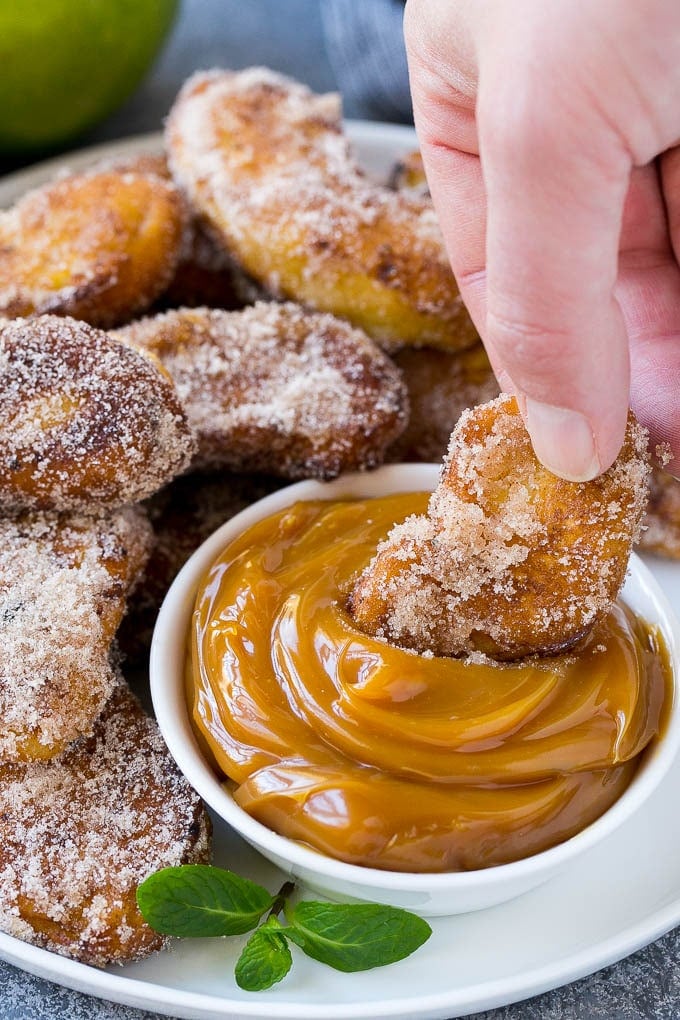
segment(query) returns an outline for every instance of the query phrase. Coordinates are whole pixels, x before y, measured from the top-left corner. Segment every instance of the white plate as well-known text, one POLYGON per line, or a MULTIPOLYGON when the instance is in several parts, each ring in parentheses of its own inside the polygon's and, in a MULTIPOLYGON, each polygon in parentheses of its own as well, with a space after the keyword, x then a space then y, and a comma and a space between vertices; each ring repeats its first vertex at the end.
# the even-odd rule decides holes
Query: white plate
MULTIPOLYGON (((459 1016, 523 999, 589 974, 637 950, 680 923, 680 811, 680 769, 678 765, 638 815, 561 876, 507 904, 469 915, 432 919, 433 937, 417 954, 391 967, 354 975, 342 975, 296 953, 294 968, 281 984, 264 993, 244 993, 235 984, 232 970, 243 940, 236 939, 178 943, 168 951, 140 963, 99 971, 0 934, 0 957, 25 970, 68 987, 106 999, 183 1018, 294 1020, 423 1020, 459 1016)), ((160 147, 160 135, 152 135, 80 152, 0 180, 0 207, 9 204, 28 188, 40 184, 65 165, 75 169, 92 161, 160 147)), ((368 171, 383 174, 396 158, 415 146, 415 136, 409 128, 354 121, 348 130, 368 171)), ((285 878, 225 827, 217 826, 215 835, 216 861, 276 889, 285 878)), ((680 606, 680 566, 651 558, 646 560, 675 606, 680 606)))

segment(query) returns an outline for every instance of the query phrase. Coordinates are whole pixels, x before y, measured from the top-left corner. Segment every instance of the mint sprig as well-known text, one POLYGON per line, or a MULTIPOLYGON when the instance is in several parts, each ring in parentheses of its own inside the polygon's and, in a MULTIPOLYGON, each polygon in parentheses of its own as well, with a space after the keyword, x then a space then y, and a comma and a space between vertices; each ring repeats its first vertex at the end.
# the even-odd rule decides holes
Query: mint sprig
POLYGON ((256 927, 262 915, 274 905, 275 898, 261 886, 230 871, 206 865, 185 865, 162 869, 148 877, 137 889, 137 902, 142 915, 149 925, 159 933, 187 938, 244 934, 256 927))
POLYGON ((422 918, 402 909, 375 904, 335 904, 313 901, 302 901, 288 914, 289 926, 285 930, 288 935, 307 955, 340 971, 353 972, 366 970, 396 962, 409 956, 429 938, 432 929, 422 918))
POLYGON ((242 989, 250 991, 264 990, 281 980, 292 967, 292 958, 285 931, 276 917, 271 916, 251 935, 238 960, 235 969, 236 982, 242 989))
POLYGON ((291 907, 287 902, 294 885, 286 883, 275 897, 263 887, 230 871, 206 865, 187 865, 162 870, 149 876, 137 889, 137 901, 143 917, 150 926, 160 933, 182 937, 203 937, 243 934, 255 928, 237 961, 235 975, 240 988, 251 991, 264 990, 281 980, 292 967, 291 942, 315 960, 344 972, 362 971, 396 962, 410 955, 429 938, 432 929, 422 918, 402 909, 378 904, 335 904, 318 901, 302 901, 291 907), (283 912, 287 923, 282 925, 277 916, 283 912), (258 923, 266 913, 268 918, 258 927, 258 923))

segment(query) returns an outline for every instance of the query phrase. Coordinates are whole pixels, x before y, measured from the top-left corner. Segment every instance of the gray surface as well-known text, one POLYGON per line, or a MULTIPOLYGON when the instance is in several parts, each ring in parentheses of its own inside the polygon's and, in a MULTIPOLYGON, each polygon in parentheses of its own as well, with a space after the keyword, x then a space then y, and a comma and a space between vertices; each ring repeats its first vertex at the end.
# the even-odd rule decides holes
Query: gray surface
POLYGON ((327 41, 328 56, 347 105, 360 110, 360 115, 369 119, 412 121, 412 114, 406 56, 402 32, 404 0, 372 0, 368 3, 357 4, 355 0, 323 0, 321 7, 322 19, 327 41))
MULTIPOLYGON (((335 79, 324 49, 318 0, 185 0, 181 16, 168 46, 151 76, 125 107, 83 141, 83 145, 156 129, 183 78, 195 69, 219 65, 237 68, 255 63, 266 64, 304 80, 315 89, 333 89, 335 79)), ((477 1020, 632 1020, 674 1020, 680 1016, 680 973, 675 963, 680 953, 680 928, 629 959, 570 986, 518 1005, 477 1015, 477 1020)), ((74 993, 28 975, 0 962, 0 1020, 149 1020, 156 1015, 126 1008, 74 993)), ((349 116, 362 116, 368 112, 362 97, 354 94, 345 106, 349 116)))

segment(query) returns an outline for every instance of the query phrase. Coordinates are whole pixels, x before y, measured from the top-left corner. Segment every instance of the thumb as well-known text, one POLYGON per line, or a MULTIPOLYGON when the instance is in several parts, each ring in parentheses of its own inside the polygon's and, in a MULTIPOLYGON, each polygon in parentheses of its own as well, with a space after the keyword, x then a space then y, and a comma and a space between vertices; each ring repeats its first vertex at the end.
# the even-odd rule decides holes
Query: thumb
POLYGON ((487 298, 485 337, 494 363, 511 379, 537 455, 545 466, 569 480, 585 481, 606 470, 617 456, 624 437, 629 400, 629 367, 627 337, 621 312, 613 296, 617 273, 618 243, 631 160, 610 127, 599 120, 590 100, 580 104, 555 67, 532 80, 531 61, 514 61, 521 79, 502 84, 485 75, 481 65, 477 113, 481 161, 487 200, 487 298))

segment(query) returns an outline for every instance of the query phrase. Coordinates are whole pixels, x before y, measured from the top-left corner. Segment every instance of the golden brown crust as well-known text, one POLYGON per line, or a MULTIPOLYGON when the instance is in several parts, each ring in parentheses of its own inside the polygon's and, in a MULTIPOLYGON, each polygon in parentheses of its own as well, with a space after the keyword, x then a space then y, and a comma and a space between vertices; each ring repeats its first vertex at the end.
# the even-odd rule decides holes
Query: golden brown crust
POLYGON ((0 517, 0 644, 4 652, 0 663, 0 763, 51 757, 61 752, 69 742, 89 732, 113 688, 114 676, 110 663, 110 646, 125 611, 127 596, 144 567, 151 545, 151 533, 143 511, 130 507, 109 514, 89 515, 26 513, 11 517, 0 517))
POLYGON ((400 645, 444 656, 480 652, 502 660, 534 654, 550 654, 571 647, 605 614, 623 584, 631 547, 638 535, 647 495, 648 460, 645 431, 630 417, 624 447, 613 467, 590 483, 570 483, 550 473, 536 459, 513 397, 504 396, 463 414, 454 431, 439 485, 431 497, 427 515, 412 517, 392 530, 357 583, 351 597, 351 609, 360 628, 400 645))
POLYGON ((259 303, 236 313, 204 308, 179 310, 134 322, 113 335, 157 356, 170 373, 198 439, 198 451, 193 466, 204 468, 227 467, 236 471, 260 471, 290 478, 333 477, 343 471, 374 466, 382 461, 387 446, 400 432, 406 421, 406 394, 400 374, 388 357, 360 331, 329 315, 306 311, 295 304, 259 303))
POLYGON ((477 336, 456 287, 431 204, 374 184, 360 172, 341 133, 339 104, 336 96, 316 96, 297 83, 264 69, 255 68, 238 73, 213 71, 196 75, 185 84, 168 119, 166 138, 171 169, 195 207, 252 276, 278 297, 288 297, 349 320, 384 345, 416 344, 458 349, 474 344, 477 336))
POLYGON ((388 461, 440 462, 445 455, 453 429, 463 410, 492 399, 498 394, 499 389, 483 346, 479 343, 473 347, 461 352, 449 352, 428 348, 404 348, 392 357, 403 375, 408 390, 410 410, 408 426, 388 451, 388 461))
POLYGON ((140 354, 87 324, 66 318, 46 316, 0 324, 0 508, 13 510, 25 508, 65 510, 113 507, 147 497, 187 466, 194 449, 194 439, 175 391, 165 373, 140 354))
MULTIPOLYGON (((178 265, 169 284, 156 303, 158 309, 205 306, 234 310, 268 296, 241 268, 235 260, 212 235, 209 228, 187 210, 188 219, 178 265)), ((99 163, 90 170, 114 170, 120 173, 135 173, 152 174, 168 181, 173 180, 164 154, 143 152, 131 156, 99 163)))
POLYGON ((0 311, 10 317, 46 313, 73 316, 102 327, 117 325, 149 307, 169 284, 179 260, 186 218, 186 207, 174 185, 153 173, 126 172, 113 169, 71 175, 26 194, 13 208, 0 214, 0 311))
POLYGON ((0 930, 68 957, 98 966, 137 959, 163 947, 165 939, 146 926, 136 905, 136 887, 149 874, 163 867, 209 860, 210 824, 203 807, 173 763, 154 721, 147 717, 125 686, 119 682, 91 737, 77 742, 58 758, 47 762, 0 766, 0 930))
POLYGON ((655 467, 652 471, 650 482, 650 496, 643 527, 639 542, 639 546, 643 551, 673 559, 680 559, 680 482, 666 471, 655 467))

